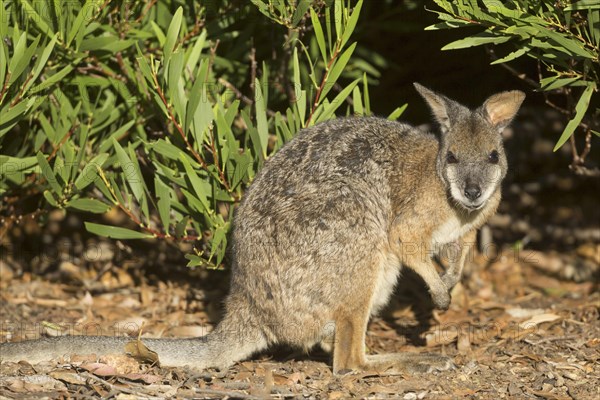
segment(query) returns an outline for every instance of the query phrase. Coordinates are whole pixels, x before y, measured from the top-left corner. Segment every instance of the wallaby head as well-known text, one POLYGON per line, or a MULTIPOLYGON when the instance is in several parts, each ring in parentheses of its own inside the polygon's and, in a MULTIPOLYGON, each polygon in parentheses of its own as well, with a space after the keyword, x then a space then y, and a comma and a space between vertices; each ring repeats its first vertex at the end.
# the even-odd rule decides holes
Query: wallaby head
POLYGON ((415 83, 415 87, 428 104, 440 127, 441 135, 440 146, 437 161, 437 170, 451 197, 458 206, 470 211, 480 209, 498 188, 507 171, 507 163, 501 133, 511 121, 517 112, 525 97, 524 93, 519 91, 509 91, 496 94, 488 98, 481 107, 472 110, 444 96, 415 83))

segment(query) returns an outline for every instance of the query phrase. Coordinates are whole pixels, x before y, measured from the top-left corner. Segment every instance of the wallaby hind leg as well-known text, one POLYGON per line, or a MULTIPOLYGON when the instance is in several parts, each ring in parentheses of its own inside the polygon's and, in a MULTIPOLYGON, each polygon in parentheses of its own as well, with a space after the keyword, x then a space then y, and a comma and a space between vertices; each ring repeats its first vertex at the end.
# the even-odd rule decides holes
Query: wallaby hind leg
POLYGON ((435 371, 442 371, 454 368, 454 364, 450 358, 442 355, 430 353, 389 353, 391 354, 370 355, 366 356, 366 362, 365 369, 382 373, 387 373, 391 374, 398 373, 429 373, 435 371))
POLYGON ((365 341, 368 313, 357 313, 352 316, 337 316, 335 323, 335 336, 333 354, 333 370, 334 374, 350 370, 374 371, 380 373, 424 373, 447 370, 454 367, 452 360, 448 357, 437 354, 405 353, 397 353, 377 355, 365 355, 365 341))
POLYGON ((352 316, 345 313, 336 317, 335 322, 335 335, 333 351, 333 370, 334 374, 348 370, 362 370, 366 362, 365 357, 365 342, 366 328, 368 320, 368 311, 361 313, 356 313, 352 316))

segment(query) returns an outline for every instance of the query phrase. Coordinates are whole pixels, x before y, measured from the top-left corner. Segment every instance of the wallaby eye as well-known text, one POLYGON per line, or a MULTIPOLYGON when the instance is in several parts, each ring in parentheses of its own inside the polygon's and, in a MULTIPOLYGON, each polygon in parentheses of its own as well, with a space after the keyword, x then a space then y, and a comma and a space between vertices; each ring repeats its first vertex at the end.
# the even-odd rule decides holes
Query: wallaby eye
POLYGON ((458 163, 458 159, 456 157, 453 153, 454 152, 448 151, 447 156, 446 154, 446 159, 447 163, 452 164, 458 163))
POLYGON ((489 154, 488 159, 488 161, 493 164, 497 164, 499 161, 499 153, 495 150, 494 150, 489 154))

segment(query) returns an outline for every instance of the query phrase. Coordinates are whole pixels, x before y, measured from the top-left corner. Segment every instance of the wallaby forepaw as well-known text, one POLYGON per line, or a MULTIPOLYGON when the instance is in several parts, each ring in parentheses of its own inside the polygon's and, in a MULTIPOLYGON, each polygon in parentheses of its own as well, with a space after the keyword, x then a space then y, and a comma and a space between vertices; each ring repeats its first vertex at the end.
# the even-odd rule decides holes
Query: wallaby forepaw
POLYGON ((436 293, 432 293, 432 298, 434 306, 438 309, 443 310, 448 310, 451 302, 451 297, 449 291, 441 291, 436 293))
POLYGON ((460 276, 453 274, 445 273, 441 278, 448 291, 450 291, 457 285, 460 280, 460 276))

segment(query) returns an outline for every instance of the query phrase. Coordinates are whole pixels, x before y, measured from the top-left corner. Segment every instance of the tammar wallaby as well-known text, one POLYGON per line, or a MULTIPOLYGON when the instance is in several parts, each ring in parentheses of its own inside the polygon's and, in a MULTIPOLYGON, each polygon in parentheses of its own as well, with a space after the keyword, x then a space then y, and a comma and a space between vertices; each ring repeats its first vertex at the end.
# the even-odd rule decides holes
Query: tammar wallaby
MULTIPOLYGON (((436 308, 448 309, 451 291, 460 278, 468 247, 461 244, 474 242, 476 231, 495 212, 500 200, 500 184, 508 169, 501 134, 517 112, 525 96, 519 91, 502 92, 489 97, 480 108, 473 110, 415 83, 416 88, 429 105, 439 126, 439 138, 408 125, 379 118, 343 118, 325 122, 303 130, 267 162, 247 191, 235 215, 231 249, 232 261, 231 291, 226 301, 224 318, 214 330, 200 339, 142 339, 146 346, 157 353, 163 366, 188 366, 199 369, 213 367, 223 369, 275 344, 285 344, 306 349, 318 344, 332 351, 334 374, 350 370, 405 371, 427 371, 449 368, 453 363, 441 355, 404 353, 366 356, 365 338, 368 320, 387 303, 403 267, 411 268, 424 279, 436 308), (462 249, 459 257, 452 257, 445 273, 438 274, 431 257, 449 244, 462 249)), ((70 354, 119 354, 130 338, 68 336, 1 344, 0 357, 3 361, 25 360, 35 362, 70 354)))

